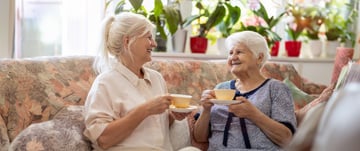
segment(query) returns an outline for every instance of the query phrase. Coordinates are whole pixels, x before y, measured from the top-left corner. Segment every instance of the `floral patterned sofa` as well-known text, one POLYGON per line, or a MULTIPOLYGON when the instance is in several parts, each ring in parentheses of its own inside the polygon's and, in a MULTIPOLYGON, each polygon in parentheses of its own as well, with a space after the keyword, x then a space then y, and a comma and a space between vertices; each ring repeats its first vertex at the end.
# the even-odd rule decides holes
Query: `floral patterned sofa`
MULTIPOLYGON (((82 113, 82 107, 92 83, 96 76, 92 70, 93 56, 64 56, 62 57, 44 57, 20 59, 0 59, 0 151, 11 150, 53 150, 54 147, 58 150, 90 150, 91 147, 87 139, 83 137, 82 132, 84 128, 82 113)), ((206 89, 211 89, 219 82, 234 78, 226 68, 226 61, 207 61, 185 60, 155 60, 145 65, 158 71, 164 76, 170 93, 174 93, 189 94, 193 96, 193 104, 197 104, 202 91, 206 89)), ((320 94, 326 86, 308 82, 299 75, 291 64, 280 64, 268 62, 262 70, 264 75, 281 80, 288 78, 300 89, 310 94, 320 94)), ((191 131, 191 126, 193 119, 189 115, 188 122, 191 131)))

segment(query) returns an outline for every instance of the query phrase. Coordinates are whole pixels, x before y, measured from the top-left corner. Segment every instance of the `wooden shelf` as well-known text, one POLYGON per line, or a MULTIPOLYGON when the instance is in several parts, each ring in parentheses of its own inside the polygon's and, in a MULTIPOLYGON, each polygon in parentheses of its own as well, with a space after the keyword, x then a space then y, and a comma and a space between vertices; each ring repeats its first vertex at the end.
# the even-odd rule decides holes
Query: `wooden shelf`
MULTIPOLYGON (((228 56, 224 55, 213 55, 205 54, 201 54, 177 53, 160 53, 156 52, 152 54, 152 55, 154 59, 173 59, 192 60, 226 60, 228 56)), ((270 61, 279 62, 284 62, 303 63, 333 63, 335 59, 331 58, 308 58, 288 57, 272 57, 268 60, 270 61)))

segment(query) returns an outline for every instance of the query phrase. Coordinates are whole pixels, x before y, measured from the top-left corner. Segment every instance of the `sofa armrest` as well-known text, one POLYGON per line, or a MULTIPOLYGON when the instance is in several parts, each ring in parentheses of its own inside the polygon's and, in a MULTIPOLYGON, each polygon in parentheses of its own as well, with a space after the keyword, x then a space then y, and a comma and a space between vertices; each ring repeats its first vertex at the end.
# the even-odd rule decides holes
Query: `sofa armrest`
POLYGON ((9 147, 9 151, 21 150, 25 151, 36 150, 64 150, 91 151, 91 145, 89 141, 83 136, 83 131, 85 127, 82 114, 83 108, 82 106, 71 106, 61 110, 53 119, 48 121, 34 124, 31 125, 22 131, 12 142, 9 147))
POLYGON ((308 94, 315 95, 320 95, 327 86, 322 84, 318 84, 313 82, 305 82, 304 81, 302 90, 308 94))

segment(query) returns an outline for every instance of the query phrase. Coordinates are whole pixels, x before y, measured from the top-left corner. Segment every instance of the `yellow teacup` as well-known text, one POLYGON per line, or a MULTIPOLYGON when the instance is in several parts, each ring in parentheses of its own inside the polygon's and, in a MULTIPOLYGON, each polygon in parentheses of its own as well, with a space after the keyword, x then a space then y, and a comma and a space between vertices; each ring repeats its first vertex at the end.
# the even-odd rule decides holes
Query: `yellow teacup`
POLYGON ((236 91, 232 89, 214 89, 214 90, 216 97, 217 100, 233 100, 233 98, 235 95, 235 93, 236 91))
POLYGON ((193 97, 189 95, 179 94, 173 94, 169 95, 172 96, 172 105, 173 105, 177 108, 188 108, 190 106, 190 102, 192 98, 193 97))

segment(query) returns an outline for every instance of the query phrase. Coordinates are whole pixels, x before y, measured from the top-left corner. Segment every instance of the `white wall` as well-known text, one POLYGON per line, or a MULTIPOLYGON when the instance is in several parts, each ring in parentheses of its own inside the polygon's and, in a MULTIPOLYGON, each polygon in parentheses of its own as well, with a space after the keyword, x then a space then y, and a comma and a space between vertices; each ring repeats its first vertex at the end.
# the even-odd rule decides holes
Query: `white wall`
POLYGON ((0 58, 9 58, 11 57, 12 45, 12 40, 11 40, 13 36, 12 35, 13 28, 10 23, 11 22, 13 21, 12 17, 9 17, 13 14, 10 14, 10 8, 13 7, 13 3, 10 3, 14 0, 0 0, 0 20, 1 24, 0 31, 0 58))

